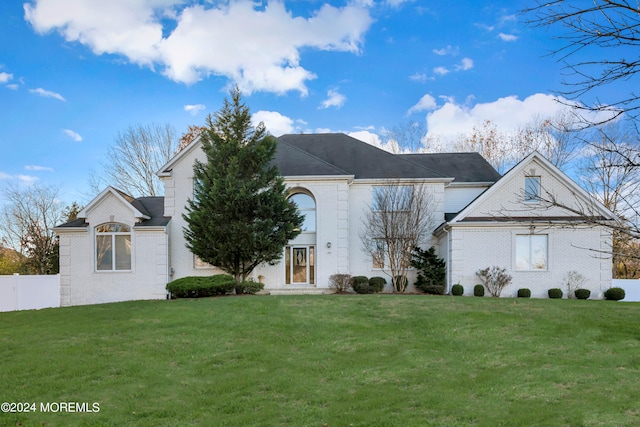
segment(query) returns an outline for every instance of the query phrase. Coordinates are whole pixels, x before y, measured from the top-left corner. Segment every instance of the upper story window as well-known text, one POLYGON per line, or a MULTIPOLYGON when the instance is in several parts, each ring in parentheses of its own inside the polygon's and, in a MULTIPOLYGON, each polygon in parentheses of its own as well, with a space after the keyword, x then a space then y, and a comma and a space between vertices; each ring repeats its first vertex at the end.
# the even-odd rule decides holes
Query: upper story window
POLYGON ((538 176, 525 176, 524 199, 525 202, 536 202, 540 201, 541 192, 541 178, 538 176))
POLYGON ((412 204, 413 192, 413 186, 407 185, 405 186, 374 186, 372 192, 372 202, 371 206, 373 211, 400 212, 409 210, 412 204))
POLYGON ((291 195, 289 199, 296 204, 300 212, 304 216, 304 220, 301 229, 302 232, 316 232, 316 207, 315 200, 309 195, 305 193, 296 193, 291 195))
POLYGON ((124 271, 131 270, 131 234, 129 225, 118 223, 105 223, 95 227, 96 245, 95 244, 96 252, 96 270, 101 271, 124 271))

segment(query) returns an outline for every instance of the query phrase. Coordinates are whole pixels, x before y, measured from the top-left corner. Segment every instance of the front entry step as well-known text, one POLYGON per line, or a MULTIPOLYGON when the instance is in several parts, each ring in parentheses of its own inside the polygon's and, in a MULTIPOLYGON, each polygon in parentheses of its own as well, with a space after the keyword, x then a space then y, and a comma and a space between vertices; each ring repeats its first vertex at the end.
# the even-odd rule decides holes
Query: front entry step
POLYGON ((321 289, 313 287, 285 287, 287 288, 266 289, 260 293, 272 295, 320 295, 324 293, 330 289, 321 289))

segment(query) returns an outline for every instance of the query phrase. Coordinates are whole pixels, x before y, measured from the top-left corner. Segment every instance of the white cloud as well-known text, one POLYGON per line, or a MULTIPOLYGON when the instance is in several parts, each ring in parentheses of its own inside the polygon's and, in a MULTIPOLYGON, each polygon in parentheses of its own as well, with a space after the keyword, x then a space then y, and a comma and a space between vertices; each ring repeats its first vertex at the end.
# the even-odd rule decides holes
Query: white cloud
POLYGON ((259 122, 263 122, 266 128, 271 135, 278 137, 282 135, 292 133, 295 131, 294 122, 291 118, 285 116, 278 112, 261 110, 252 115, 252 123, 256 126, 259 122))
POLYGON ((35 89, 29 89, 29 92, 45 97, 49 97, 57 99, 61 101, 66 101, 64 97, 58 93, 43 89, 44 88, 39 88, 35 89))
POLYGON ((337 90, 332 89, 327 92, 328 99, 324 100, 319 108, 324 109, 334 107, 339 109, 343 106, 347 99, 344 95, 338 92, 337 90))
POLYGON ((449 73, 450 71, 445 67, 440 66, 433 69, 433 72, 438 75, 441 76, 443 76, 449 73))
POLYGON ((515 41, 519 38, 517 36, 510 34, 502 33, 502 32, 498 34, 498 36, 502 41, 509 42, 515 41))
POLYGON ((425 94, 417 103, 408 110, 407 114, 412 114, 416 112, 433 110, 437 106, 435 98, 429 94, 425 94))
POLYGON ((0 180, 11 181, 16 180, 14 181, 19 181, 27 185, 30 185, 39 180, 39 178, 34 176, 20 174, 16 175, 7 174, 7 173, 0 171, 0 180))
POLYGON ((44 166, 32 165, 27 165, 23 168, 26 170, 33 171, 42 171, 53 172, 54 170, 53 168, 44 166))
POLYGON ((202 104, 196 104, 192 105, 186 105, 184 106, 184 110, 194 116, 198 114, 198 113, 206 108, 206 106, 202 104))
POLYGON ((457 55, 459 51, 459 47, 455 46, 447 45, 446 47, 438 49, 433 49, 433 53, 434 53, 441 56, 448 55, 457 55))
POLYGON ((4 83, 3 84, 8 82, 13 79, 13 74, 8 73, 4 72, 0 72, 0 83, 4 83))
MULTIPOLYGON (((551 117, 571 108, 566 105, 571 102, 563 99, 559 103, 557 97, 547 94, 538 93, 521 100, 515 96, 510 96, 497 99, 496 101, 471 105, 458 104, 450 97, 444 105, 428 113, 426 117, 427 122, 428 136, 447 136, 452 137, 462 134, 467 134, 487 120, 491 121, 500 129, 506 132, 514 132, 528 124, 535 118, 546 117, 551 117)), ((587 118, 594 121, 596 116, 591 116, 587 118)))
POLYGON ((408 77, 412 81, 421 82, 423 83, 429 80, 434 78, 429 78, 426 73, 416 73, 408 77))
POLYGON ((65 134, 76 142, 80 142, 83 140, 82 136, 72 130, 68 129, 63 129, 63 131, 65 134))
POLYGON ((175 81, 189 84, 194 83, 212 74, 226 76, 235 82, 245 93, 256 90, 283 93, 296 89, 303 95, 307 94, 306 82, 316 77, 313 72, 302 67, 300 63, 300 50, 312 49, 358 53, 364 41, 364 36, 373 22, 366 5, 350 4, 340 8, 325 3, 309 17, 295 16, 286 9, 283 1, 257 2, 243 0, 228 2, 208 2, 206 8, 199 4, 185 6, 182 0, 35 0, 34 4, 25 4, 25 18, 39 34, 56 30, 68 41, 75 41, 87 46, 97 55, 108 53, 124 55, 130 61, 153 69, 157 65, 163 74, 175 81), (161 18, 172 21, 172 31, 164 36, 161 18))
POLYGON ((473 68, 474 64, 473 60, 467 57, 466 57, 461 60, 461 63, 455 66, 456 71, 465 71, 470 69, 473 68))

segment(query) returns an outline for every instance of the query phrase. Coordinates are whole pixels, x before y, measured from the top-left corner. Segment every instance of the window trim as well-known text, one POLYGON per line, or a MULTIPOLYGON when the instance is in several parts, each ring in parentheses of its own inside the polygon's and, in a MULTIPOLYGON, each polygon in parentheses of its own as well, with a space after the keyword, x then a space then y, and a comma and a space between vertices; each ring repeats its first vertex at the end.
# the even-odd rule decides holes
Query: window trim
POLYGON ((514 271, 521 272, 545 272, 549 271, 549 263, 550 243, 549 234, 514 233, 514 271), (533 260, 532 249, 533 237, 545 237, 545 264, 544 268, 532 268, 533 260), (518 268, 518 238, 528 238, 528 268, 518 268))
POLYGON ((133 271, 134 251, 134 240, 133 238, 132 227, 127 224, 114 221, 111 221, 102 223, 94 227, 94 249, 93 253, 94 267, 94 272, 99 273, 129 273, 133 271), (108 236, 111 238, 111 269, 100 269, 98 259, 98 238, 108 236), (119 236, 128 236, 129 248, 129 269, 118 269, 117 266, 116 238, 119 236), (100 227, 108 226, 109 225, 123 226, 128 231, 99 231, 100 227))
POLYGON ((292 192, 288 195, 287 200, 292 201, 296 206, 299 212, 303 215, 306 221, 307 213, 313 213, 313 230, 300 230, 301 234, 313 234, 317 233, 317 203, 315 197, 307 191, 302 191, 298 190, 292 192), (301 208, 291 199, 297 195, 301 195, 309 197, 313 204, 313 208, 301 208))
POLYGON ((539 203, 541 199, 541 190, 542 186, 541 181, 541 176, 535 175, 525 176, 524 185, 524 203, 539 203), (535 183, 534 193, 530 193, 528 190, 530 186, 527 184, 531 182, 535 183))

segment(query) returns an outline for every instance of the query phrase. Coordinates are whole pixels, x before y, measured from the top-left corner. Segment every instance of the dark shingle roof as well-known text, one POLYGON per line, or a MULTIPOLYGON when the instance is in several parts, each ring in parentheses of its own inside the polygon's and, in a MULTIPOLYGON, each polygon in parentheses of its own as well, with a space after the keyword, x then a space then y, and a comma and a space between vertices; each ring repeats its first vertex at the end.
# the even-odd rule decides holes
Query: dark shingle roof
POLYGON ((356 179, 395 178, 430 178, 441 179, 452 178, 457 182, 496 182, 501 176, 479 153, 455 153, 393 154, 341 133, 329 133, 327 134, 294 134, 284 135, 278 138, 278 147, 275 158, 282 176, 327 175, 354 175, 356 179))
MULTIPOLYGON (((341 133, 329 133, 327 134, 290 134, 279 137, 279 141, 299 149, 314 157, 316 161, 321 161, 341 171, 345 175, 353 175, 358 179, 389 178, 444 178, 448 177, 421 165, 375 147, 371 145, 341 133)), ((300 173, 289 174, 290 167, 297 163, 295 160, 278 157, 280 173, 284 176, 293 175, 300 175, 300 173)), ((296 170, 305 172, 301 175, 314 175, 302 164, 297 164, 296 170)))
MULTIPOLYGON (((143 214, 151 218, 143 220, 135 226, 166 226, 172 218, 164 216, 164 197, 143 197, 135 199, 118 190, 116 190, 134 207, 143 214)), ((87 227, 89 225, 83 217, 60 225, 55 228, 87 227)))
POLYGON ((164 197, 142 197, 132 200, 132 205, 142 213, 150 217, 150 219, 141 221, 137 226, 166 226, 172 218, 170 217, 164 217, 164 197))
POLYGON ((478 153, 439 153, 417 154, 403 154, 399 156, 433 170, 448 177, 454 177, 456 182, 495 182, 502 176, 478 153))

